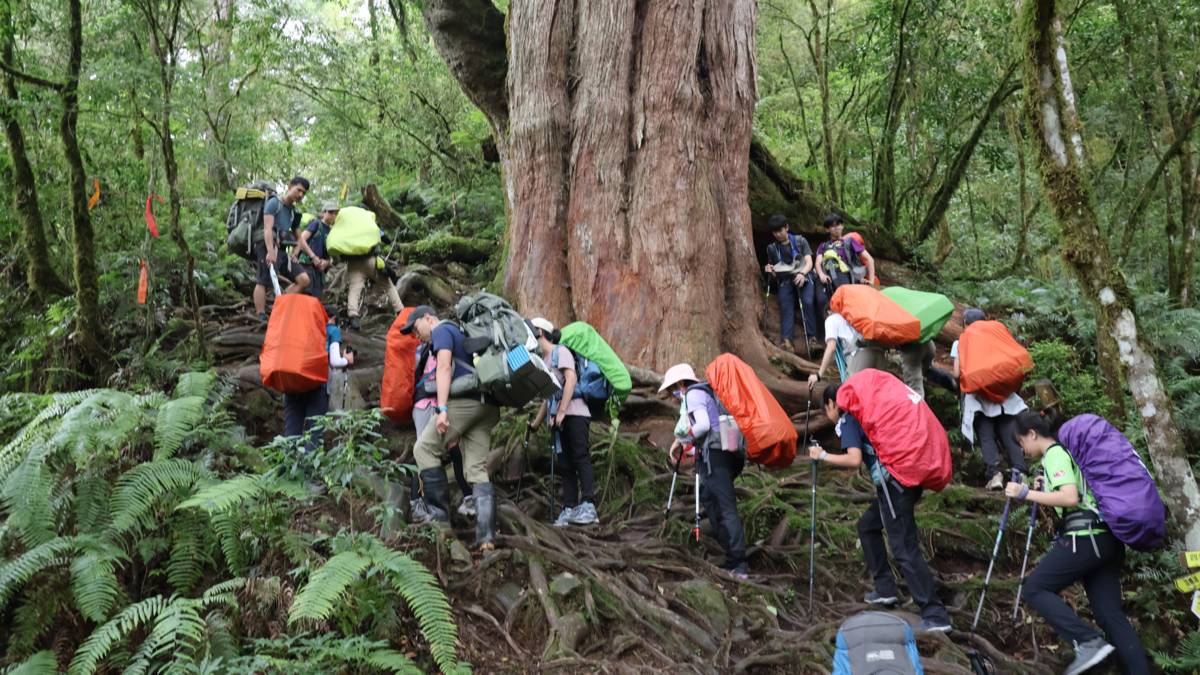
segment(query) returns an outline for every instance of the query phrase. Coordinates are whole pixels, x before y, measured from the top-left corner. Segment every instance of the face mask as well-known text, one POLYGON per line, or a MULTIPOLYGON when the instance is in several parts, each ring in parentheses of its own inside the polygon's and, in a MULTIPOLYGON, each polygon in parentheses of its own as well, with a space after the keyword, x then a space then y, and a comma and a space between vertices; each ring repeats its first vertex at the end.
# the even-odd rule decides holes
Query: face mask
POLYGON ((683 390, 675 390, 671 392, 673 397, 678 399, 682 399, 685 393, 683 390))

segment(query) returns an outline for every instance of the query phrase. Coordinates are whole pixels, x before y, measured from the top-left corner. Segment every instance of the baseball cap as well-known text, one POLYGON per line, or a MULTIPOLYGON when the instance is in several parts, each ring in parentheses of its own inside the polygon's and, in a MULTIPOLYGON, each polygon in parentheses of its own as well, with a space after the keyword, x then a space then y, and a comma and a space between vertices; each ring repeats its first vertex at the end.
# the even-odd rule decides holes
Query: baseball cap
POLYGON ((406 322, 401 329, 401 334, 411 334, 416 321, 426 316, 431 315, 436 316, 436 311, 432 307, 425 305, 420 305, 413 309, 406 322))

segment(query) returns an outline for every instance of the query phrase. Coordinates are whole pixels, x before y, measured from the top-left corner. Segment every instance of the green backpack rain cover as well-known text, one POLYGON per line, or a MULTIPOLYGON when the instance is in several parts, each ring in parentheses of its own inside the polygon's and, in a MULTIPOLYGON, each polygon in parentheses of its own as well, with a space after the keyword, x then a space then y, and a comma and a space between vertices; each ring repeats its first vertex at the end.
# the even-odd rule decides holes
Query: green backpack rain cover
POLYGON ((326 247, 330 253, 345 256, 357 256, 369 254, 381 243, 381 237, 375 213, 360 207, 347 207, 340 210, 327 238, 326 247))
POLYGON ((883 293, 919 320, 921 328, 919 342, 926 343, 935 338, 952 315, 954 311, 954 305, 946 296, 936 293, 918 291, 899 287, 890 287, 883 289, 883 293))
POLYGON ((612 388, 613 394, 611 398, 620 407, 632 390, 632 379, 626 367, 614 351, 592 326, 583 322, 574 322, 561 328, 561 338, 560 343, 585 358, 596 363, 612 388))

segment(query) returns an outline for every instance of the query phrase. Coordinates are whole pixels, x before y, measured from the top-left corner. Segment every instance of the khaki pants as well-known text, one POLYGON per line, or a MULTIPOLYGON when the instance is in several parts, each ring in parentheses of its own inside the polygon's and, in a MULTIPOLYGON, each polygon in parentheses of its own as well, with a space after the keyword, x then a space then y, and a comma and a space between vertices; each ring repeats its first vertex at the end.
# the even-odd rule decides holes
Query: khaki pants
POLYGON ((899 348, 902 370, 902 378, 906 385, 924 398, 924 373, 932 364, 936 349, 934 343, 932 341, 925 343, 911 343, 904 345, 899 348))
POLYGON ((379 273, 375 266, 375 256, 363 256, 365 257, 351 259, 347 265, 348 290, 347 309, 349 317, 356 317, 360 315, 361 298, 365 283, 369 279, 374 281, 373 289, 377 293, 381 291, 385 293, 393 311, 399 313, 404 307, 394 284, 384 275, 379 273))
POLYGON ((483 403, 476 399, 450 399, 448 404, 449 430, 445 435, 437 432, 436 418, 432 419, 420 434, 414 448, 414 456, 420 470, 441 469, 448 445, 458 442, 462 453, 466 479, 472 484, 490 483, 487 471, 487 458, 491 448, 490 432, 499 421, 499 408, 494 405, 483 403))
POLYGON ((851 356, 847 365, 848 377, 869 368, 882 369, 885 361, 883 349, 878 346, 873 345, 869 346, 862 346, 851 356))

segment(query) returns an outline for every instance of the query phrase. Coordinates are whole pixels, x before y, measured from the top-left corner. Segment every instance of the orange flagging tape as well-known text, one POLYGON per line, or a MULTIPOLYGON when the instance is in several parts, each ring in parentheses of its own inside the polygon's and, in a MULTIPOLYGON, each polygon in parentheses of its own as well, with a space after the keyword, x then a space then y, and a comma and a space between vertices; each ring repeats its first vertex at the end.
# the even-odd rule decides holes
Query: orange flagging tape
POLYGON ((100 182, 98 179, 94 179, 93 184, 93 193, 90 197, 87 203, 87 208, 89 212, 97 205, 101 197, 100 182))
POLYGON ((148 274, 147 261, 143 259, 140 263, 139 279, 137 293, 137 304, 142 305, 146 304, 148 291, 148 274))
POLYGON ((164 198, 152 192, 147 198, 145 208, 145 220, 148 228, 152 236, 156 238, 160 236, 152 209, 152 204, 155 199, 160 203, 165 203, 164 198))

